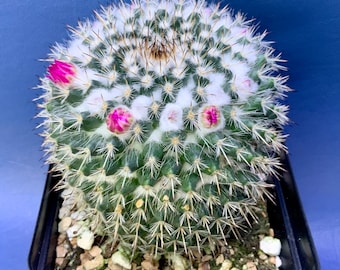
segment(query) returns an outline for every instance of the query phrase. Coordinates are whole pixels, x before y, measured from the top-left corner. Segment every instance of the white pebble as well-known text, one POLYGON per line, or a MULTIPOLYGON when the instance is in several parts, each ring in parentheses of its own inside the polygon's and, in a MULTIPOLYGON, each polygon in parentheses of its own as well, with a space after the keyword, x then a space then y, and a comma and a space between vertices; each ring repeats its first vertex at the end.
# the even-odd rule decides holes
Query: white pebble
POLYGON ((68 231, 67 230, 70 226, 72 222, 72 218, 70 217, 66 217, 62 218, 58 225, 58 231, 59 233, 64 232, 68 231))
POLYGON ((260 242, 260 249, 265 253, 268 255, 273 256, 277 256, 280 254, 281 250, 281 243, 279 239, 271 237, 272 236, 265 236, 260 242))
POLYGON ((275 263, 277 268, 281 267, 282 265, 282 261, 279 256, 276 256, 276 263, 275 263))
POLYGON ((71 209, 71 207, 69 206, 62 206, 59 211, 58 217, 60 218, 58 219, 61 219, 70 215, 71 209))
POLYGON ((85 218, 86 214, 84 211, 77 211, 71 214, 71 216, 72 219, 79 221, 79 220, 83 220, 85 218))
POLYGON ((64 198, 62 205, 62 207, 67 207, 72 208, 75 204, 75 198, 71 196, 64 198))
POLYGON ((114 264, 118 265, 126 269, 131 269, 131 265, 130 260, 119 251, 117 251, 112 255, 111 259, 113 263, 114 264))
POLYGON ((188 261, 183 257, 177 254, 172 254, 170 257, 171 262, 172 260, 172 265, 174 270, 184 270, 188 268, 188 261))
POLYGON ((220 270, 230 270, 232 267, 232 263, 231 261, 227 259, 228 260, 224 260, 224 262, 223 262, 221 267, 220 270))
POLYGON ((68 228, 66 232, 69 239, 70 239, 79 235, 81 227, 79 224, 76 224, 68 228))
POLYGON ((86 261, 84 264, 82 269, 91 270, 102 269, 102 268, 104 264, 104 259, 102 255, 99 255, 94 258, 94 259, 86 261))
POLYGON ((92 247, 94 240, 94 233, 86 229, 87 230, 83 230, 77 238, 77 243, 78 247, 79 247, 85 250, 90 250, 92 247))

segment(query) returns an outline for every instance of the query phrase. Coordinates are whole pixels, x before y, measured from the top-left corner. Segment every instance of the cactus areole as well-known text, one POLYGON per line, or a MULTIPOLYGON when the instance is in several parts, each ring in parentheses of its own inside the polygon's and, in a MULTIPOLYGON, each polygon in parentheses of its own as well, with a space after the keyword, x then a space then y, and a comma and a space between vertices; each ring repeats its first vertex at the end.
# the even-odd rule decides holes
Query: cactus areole
POLYGON ((228 242, 228 238, 238 236, 258 219, 258 205, 271 193, 266 179, 277 172, 281 164, 275 154, 285 149, 281 128, 287 121, 287 106, 279 103, 290 89, 285 85, 287 78, 279 74, 282 60, 260 33, 239 13, 234 15, 229 9, 201 1, 155 1, 141 0, 104 7, 95 13, 95 18, 70 29, 71 34, 68 42, 54 45, 48 58, 49 67, 39 86, 43 91, 39 104, 44 140, 43 146, 47 154, 47 162, 64 175, 60 187, 75 200, 73 211, 83 213, 77 222, 79 226, 123 249, 131 251, 133 257, 142 254, 165 255, 170 253, 189 254, 215 249, 217 243, 228 242))

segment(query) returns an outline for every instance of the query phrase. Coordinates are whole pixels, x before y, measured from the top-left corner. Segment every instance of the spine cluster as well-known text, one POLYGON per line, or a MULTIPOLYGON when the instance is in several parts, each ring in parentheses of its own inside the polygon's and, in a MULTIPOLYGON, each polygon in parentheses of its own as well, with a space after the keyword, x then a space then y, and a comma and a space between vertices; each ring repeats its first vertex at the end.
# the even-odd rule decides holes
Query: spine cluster
POLYGON ((63 176, 63 186, 74 199, 73 207, 83 214, 80 224, 95 235, 107 236, 112 243, 133 251, 157 254, 173 251, 189 253, 193 250, 214 249, 215 244, 233 235, 238 236, 240 231, 256 220, 258 204, 269 193, 266 179, 275 173, 281 164, 275 154, 284 149, 285 136, 281 132, 281 127, 287 123, 287 106, 278 103, 289 89, 285 84, 287 78, 279 75, 282 60, 264 39, 265 34, 257 34, 254 27, 240 14, 233 15, 228 9, 198 1, 154 1, 143 0, 103 8, 95 14, 95 20, 82 22, 72 30, 69 42, 55 45, 48 59, 51 63, 45 76, 41 80, 42 93, 39 116, 43 118, 43 134, 48 163, 52 163, 63 176))

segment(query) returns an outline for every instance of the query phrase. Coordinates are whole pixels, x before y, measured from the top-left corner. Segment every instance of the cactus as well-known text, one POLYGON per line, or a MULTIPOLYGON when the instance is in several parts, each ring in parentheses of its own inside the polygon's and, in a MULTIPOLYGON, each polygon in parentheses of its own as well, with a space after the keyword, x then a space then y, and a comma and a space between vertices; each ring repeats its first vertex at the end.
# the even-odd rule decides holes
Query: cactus
POLYGON ((171 253, 188 254, 216 249, 217 243, 227 242, 229 237, 238 237, 258 219, 259 205, 270 193, 268 177, 276 174, 281 165, 276 153, 285 150, 284 142, 286 137, 280 128, 288 121, 287 115, 288 107, 280 103, 289 89, 286 85, 287 77, 279 75, 283 61, 265 39, 266 33, 257 33, 256 28, 239 13, 235 15, 228 9, 201 1, 142 0, 111 5, 95 12, 95 18, 70 29, 71 34, 68 42, 54 45, 48 57, 49 67, 39 86, 43 91, 38 104, 40 111, 38 116, 43 118, 42 127, 47 160, 63 176, 59 187, 65 190, 80 217, 78 223, 88 237, 102 236, 112 247, 116 246, 135 257, 141 254, 166 255, 171 253))

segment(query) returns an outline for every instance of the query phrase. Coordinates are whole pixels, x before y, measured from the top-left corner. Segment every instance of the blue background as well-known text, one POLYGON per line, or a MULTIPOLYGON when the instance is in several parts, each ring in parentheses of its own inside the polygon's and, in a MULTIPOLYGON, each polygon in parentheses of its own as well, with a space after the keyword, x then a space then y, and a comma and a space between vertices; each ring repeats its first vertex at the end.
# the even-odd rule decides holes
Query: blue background
MULTIPOLYGON (((248 18, 256 18, 261 30, 267 29, 269 33, 267 39, 276 41, 274 46, 288 62, 290 79, 288 85, 296 91, 289 94, 287 101, 291 108, 290 117, 293 122, 286 130, 290 135, 288 144, 293 171, 302 202, 323 270, 340 269, 340 120, 340 0, 235 0, 229 2, 231 8, 245 12, 248 18)), ((0 0, 0 150, 0 242, 0 269, 27 269, 27 258, 41 199, 47 168, 44 164, 40 146, 42 142, 35 129, 38 120, 32 118, 36 112, 35 104, 31 100, 37 96, 40 91, 31 89, 39 83, 39 77, 45 73, 46 64, 36 60, 46 57, 50 46, 56 41, 61 42, 67 38, 66 25, 76 26, 78 20, 92 16, 92 10, 98 8, 100 4, 106 5, 110 1, 88 0, 0 0)))

